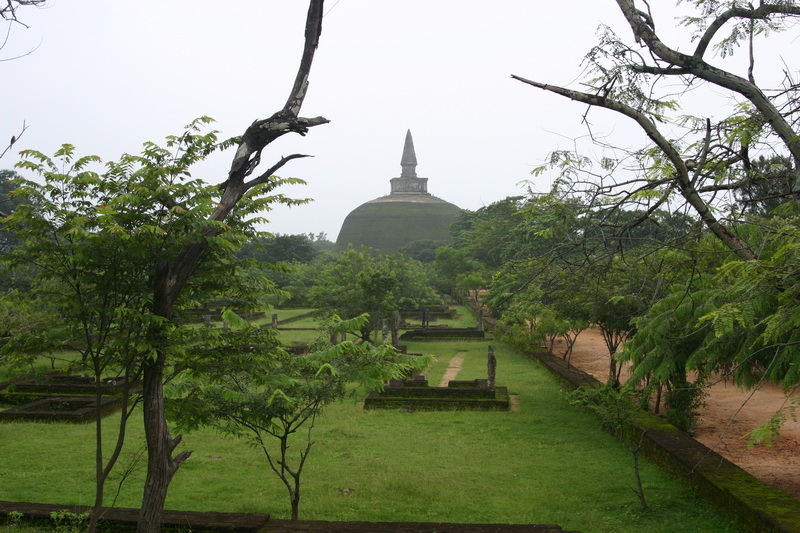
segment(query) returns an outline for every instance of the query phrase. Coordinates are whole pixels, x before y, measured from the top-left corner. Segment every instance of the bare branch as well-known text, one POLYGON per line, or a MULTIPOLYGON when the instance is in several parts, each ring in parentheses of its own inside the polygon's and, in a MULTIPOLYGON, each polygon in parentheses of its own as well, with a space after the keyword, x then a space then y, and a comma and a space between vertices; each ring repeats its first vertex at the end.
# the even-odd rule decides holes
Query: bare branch
POLYGON ((276 163, 260 176, 251 180, 245 184, 246 189, 248 190, 256 186, 266 182, 281 168, 287 163, 292 160, 302 158, 313 157, 313 156, 301 154, 291 154, 293 155, 281 157, 281 160, 276 163))
MULTIPOLYGON (((222 194, 216 209, 208 219, 212 221, 223 221, 228 217, 250 187, 269 178, 270 171, 245 185, 245 178, 254 171, 260 159, 262 150, 270 143, 287 132, 305 134, 310 127, 329 122, 322 117, 311 119, 299 118, 298 114, 306 94, 311 64, 320 37, 324 0, 310 0, 306 24, 306 38, 304 52, 294 85, 285 107, 268 119, 254 121, 243 135, 232 162, 227 181, 221 186, 222 194)), ((148 446, 148 463, 145 494, 139 516, 139 532, 157 532, 168 486, 174 473, 189 456, 189 452, 182 452, 172 459, 176 440, 170 438, 163 406, 163 380, 167 357, 166 350, 159 348, 156 352, 156 357, 146 363, 143 370, 143 386, 145 429, 148 446), (165 466, 169 475, 164 476, 165 466)), ((159 258, 153 277, 153 313, 168 320, 173 318, 175 306, 186 284, 197 268, 209 245, 208 238, 203 238, 184 246, 176 256, 159 258)), ((220 230, 208 228, 201 231, 203 237, 213 237, 220 230)), ((281 159, 278 165, 297 157, 281 159)))
POLYGON ((304 50, 292 90, 283 109, 269 118, 253 122, 244 134, 232 162, 227 182, 235 187, 253 172, 260 158, 260 154, 264 147, 284 134, 292 132, 304 135, 310 127, 328 123, 324 117, 302 118, 298 115, 307 92, 310 70, 321 32, 323 9, 323 0, 311 0, 307 14, 304 50))
POLYGON ((700 196, 698 192, 693 186, 689 178, 689 170, 680 154, 669 140, 665 138, 657 128, 654 122, 639 111, 623 103, 608 98, 533 81, 518 76, 512 75, 514 79, 533 86, 586 104, 605 108, 617 112, 634 120, 660 149, 670 161, 675 169, 674 180, 681 193, 686 200, 695 210, 710 230, 735 253, 741 258, 747 260, 756 259, 756 255, 747 244, 737 237, 718 221, 707 204, 700 196))
MULTIPOLYGON (((706 63, 702 58, 702 54, 696 51, 694 55, 686 55, 665 45, 656 34, 651 25, 644 20, 634 4, 634 0, 617 0, 618 5, 626 18, 638 43, 642 41, 653 54, 672 67, 684 69, 694 76, 737 93, 748 99, 764 117, 784 143, 792 154, 796 168, 800 167, 800 138, 785 118, 765 95, 760 88, 746 79, 706 63)), ((751 13, 761 13, 760 19, 769 14, 780 13, 800 16, 800 7, 783 5, 762 4, 757 10, 745 10, 741 16, 751 13)), ((659 73, 669 73, 671 68, 659 69, 659 73)), ((654 68, 645 68, 646 71, 656 72, 654 68)), ((798 185, 800 185, 800 172, 797 178, 798 185)))
POLYGON ((694 57, 701 59, 706 52, 708 47, 716 34, 724 25, 732 19, 737 18, 756 20, 766 20, 772 15, 778 14, 783 15, 800 15, 800 7, 792 6, 787 3, 775 4, 766 4, 762 3, 758 8, 752 8, 734 7, 720 14, 708 27, 699 41, 694 53, 694 57))
POLYGON ((20 132, 16 135, 12 135, 9 142, 8 146, 0 153, 0 159, 6 154, 19 139, 24 133, 27 130, 28 126, 23 122, 22 128, 20 132))
POLYGON ((47 0, 5 0, 0 3, 0 17, 8 21, 19 23, 27 28, 28 26, 18 20, 16 11, 19 7, 30 6, 39 6, 45 4, 47 0))

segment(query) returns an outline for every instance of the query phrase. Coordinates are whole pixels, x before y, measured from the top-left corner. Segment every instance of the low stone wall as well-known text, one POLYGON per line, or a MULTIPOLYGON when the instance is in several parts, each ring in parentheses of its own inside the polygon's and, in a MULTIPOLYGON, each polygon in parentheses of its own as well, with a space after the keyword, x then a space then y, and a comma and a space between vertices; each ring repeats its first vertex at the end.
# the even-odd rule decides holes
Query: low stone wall
POLYGON ((496 395, 495 390, 484 388, 468 387, 440 387, 418 386, 403 386, 405 387, 391 388, 387 387, 379 396, 403 399, 444 399, 461 400, 484 399, 494 399, 496 395))
POLYGON ((58 422, 87 423, 95 420, 98 408, 103 417, 118 410, 121 406, 121 398, 114 396, 102 396, 99 401, 99 408, 97 399, 93 397, 47 397, 0 411, 0 421, 35 421, 58 422))
POLYGON ((431 340, 464 339, 476 339, 481 340, 485 338, 485 332, 472 328, 460 328, 438 327, 437 328, 419 329, 410 330, 403 333, 400 337, 401 340, 414 340, 418 341, 431 340))
POLYGON ((442 306, 425 306, 417 308, 403 308, 399 311, 401 318, 406 319, 412 318, 422 320, 426 312, 429 319, 434 321, 441 319, 453 319, 456 315, 456 310, 448 307, 446 304, 442 306))
MULTIPOLYGON (((254 514, 176 511, 164 510, 162 517, 162 531, 188 531, 201 532, 224 531, 246 533, 262 532, 269 521, 269 514, 254 514)), ((50 519, 51 513, 69 512, 79 516, 90 511, 91 507, 19 502, 10 502, 0 501, 0 516, 11 512, 22 513, 25 523, 48 525, 52 523, 50 519)), ((131 508, 103 508, 101 523, 101 531, 134 531, 140 510, 131 508)))
POLYGON ((373 392, 365 398, 364 409, 406 409, 410 411, 455 411, 464 410, 507 411, 510 407, 510 398, 506 387, 496 387, 494 391, 482 391, 480 396, 471 391, 466 389, 439 387, 431 387, 425 391, 417 391, 419 395, 406 395, 406 391, 413 388, 403 389, 401 395, 396 395, 394 390, 385 395, 373 392), (491 392, 491 398, 484 394, 491 392))
MULTIPOLYGON (((6 403, 26 403, 45 395, 59 396, 74 395, 89 395, 93 396, 96 392, 96 385, 93 377, 81 375, 68 375, 59 370, 42 373, 35 377, 14 382, 0 383, 0 395, 6 403)), ((101 385, 103 395, 119 395, 123 393, 128 378, 123 376, 116 378, 104 378, 101 385)))
MULTIPOLYGON (((559 525, 527 524, 468 524, 413 522, 343 522, 271 519, 268 514, 251 514, 177 511, 165 510, 162 516, 162 531, 218 532, 222 531, 247 533, 456 533, 580 533, 564 531, 559 525)), ((11 512, 23 512, 25 523, 51 525, 50 513, 67 511, 78 514, 88 512, 89 507, 0 501, 0 525, 3 516, 11 512)), ((130 508, 105 508, 101 525, 103 531, 134 531, 139 510, 130 508)))
MULTIPOLYGON (((642 451, 647 458, 667 471, 689 483, 697 493, 721 514, 737 522, 749 532, 759 533, 766 532, 800 533, 800 502, 778 489, 769 486, 691 437, 652 413, 641 411, 637 421, 638 425, 645 430, 642 451)), ((591 376, 573 367, 568 367, 564 361, 548 353, 532 353, 527 355, 539 362, 556 376, 565 388, 571 390, 583 386, 599 386, 600 382, 591 376)), ((641 433, 638 428, 632 427, 624 437, 634 445, 638 444, 641 433)))
MULTIPOLYGON (((103 417, 121 408, 122 395, 128 387, 128 380, 134 376, 110 378, 104 378, 100 385, 102 394, 98 404, 96 385, 92 376, 68 375, 59 370, 42 373, 34 377, 13 382, 0 383, 0 403, 15 406, 0 411, 0 421, 18 421, 22 420, 45 421, 58 421, 84 423, 94 420, 98 409, 103 417)), ((131 383, 133 390, 128 392, 136 392, 139 384, 131 383)))

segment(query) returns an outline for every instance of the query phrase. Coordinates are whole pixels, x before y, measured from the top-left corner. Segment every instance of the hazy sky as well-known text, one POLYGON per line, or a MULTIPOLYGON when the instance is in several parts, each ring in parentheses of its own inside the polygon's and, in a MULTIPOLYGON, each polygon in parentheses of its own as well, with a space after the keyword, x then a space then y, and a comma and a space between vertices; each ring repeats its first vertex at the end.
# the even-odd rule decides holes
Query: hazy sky
MULTIPOLYGON (((594 43, 598 26, 605 22, 626 37, 630 34, 613 0, 575 0, 568 2, 512 0, 327 0, 320 46, 314 64, 303 116, 326 116, 332 123, 312 129, 306 137, 287 135, 266 150, 263 159, 267 164, 295 151, 316 157, 291 162, 279 174, 305 179, 309 185, 286 188, 286 195, 314 198, 310 205, 272 211, 268 231, 283 233, 325 232, 334 241, 345 215, 360 204, 389 193, 389 179, 400 175, 400 160, 406 129, 413 131, 420 177, 429 177, 429 193, 471 210, 525 191, 521 184, 552 150, 573 147, 573 138, 586 133, 580 123, 586 107, 511 80, 510 74, 579 88, 582 58, 594 43)), ((266 117, 284 106, 301 52, 306 2, 301 0, 162 0, 154 3, 129 0, 51 0, 46 9, 22 8, 18 15, 30 28, 14 25, 0 57, 4 60, 34 48, 29 56, 0 63, 4 96, 0 135, 17 134, 24 121, 29 127, 15 148, 34 148, 51 154, 61 143, 75 144, 80 154, 93 153, 111 161, 124 152, 138 152, 145 140, 160 142, 199 115, 213 116, 223 138, 241 134, 253 120, 266 117)), ((232 152, 219 154, 193 174, 214 183, 224 181, 232 152)), ((549 190, 549 176, 538 177, 532 184, 539 191, 549 190)), ((0 168, 9 168, 16 160, 13 154, 0 160, 0 168)), ((674 1, 658 0, 654 3, 674 6, 674 1)), ((602 120, 603 110, 589 116, 602 120)))

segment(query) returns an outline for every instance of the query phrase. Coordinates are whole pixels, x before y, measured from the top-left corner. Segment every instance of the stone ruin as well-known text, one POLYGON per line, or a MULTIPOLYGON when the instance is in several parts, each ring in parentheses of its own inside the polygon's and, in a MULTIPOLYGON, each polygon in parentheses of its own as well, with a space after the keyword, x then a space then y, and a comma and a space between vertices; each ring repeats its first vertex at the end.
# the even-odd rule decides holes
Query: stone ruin
POLYGON ((486 332, 484 326, 482 313, 479 313, 475 327, 467 327, 463 328, 432 324, 437 318, 452 318, 455 312, 447 306, 423 306, 416 308, 408 308, 401 311, 401 317, 420 316, 421 326, 415 327, 404 321, 399 324, 399 328, 407 330, 398 338, 405 341, 448 340, 462 339, 479 340, 486 338, 486 332))
POLYGON ((461 380, 450 380, 447 387, 430 387, 425 376, 417 376, 407 379, 390 381, 382 391, 372 393, 365 398, 364 409, 390 409, 403 408, 409 410, 510 410, 510 401, 507 388, 496 386, 495 381, 497 364, 493 348, 490 344, 487 356, 487 379, 461 380))
POLYGON ((101 384, 102 394, 98 404, 93 377, 68 375, 60 371, 53 371, 44 373, 32 378, 11 382, 0 383, 0 403, 14 405, 0 412, 0 421, 60 421, 86 423, 94 420, 98 409, 103 416, 116 411, 121 407, 122 396, 128 388, 127 377, 105 378, 101 384))

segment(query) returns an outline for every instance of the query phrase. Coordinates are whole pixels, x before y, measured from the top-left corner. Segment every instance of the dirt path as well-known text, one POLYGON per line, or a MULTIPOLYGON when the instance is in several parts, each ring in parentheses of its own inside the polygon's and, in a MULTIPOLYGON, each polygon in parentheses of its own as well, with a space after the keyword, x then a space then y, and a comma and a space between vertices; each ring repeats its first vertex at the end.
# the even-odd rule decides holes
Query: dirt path
POLYGON ((456 378, 461 369, 466 352, 458 352, 450 361, 446 370, 438 386, 441 387, 447 387, 449 382, 450 381, 456 378))
MULTIPOLYGON (((782 427, 782 439, 769 448, 759 446, 748 450, 746 433, 767 422, 786 400, 783 390, 773 385, 765 384, 754 391, 743 391, 730 382, 720 381, 709 388, 694 436, 704 444, 765 482, 786 492, 795 498, 800 499, 800 422, 789 419, 782 427)), ((571 363, 578 368, 593 375, 601 381, 606 381, 609 367, 609 355, 601 335, 595 330, 587 330, 580 334, 574 347, 571 363)), ((554 351, 558 356, 564 352, 560 344, 554 351)), ((627 371, 623 370, 621 378, 627 379, 627 371)))

